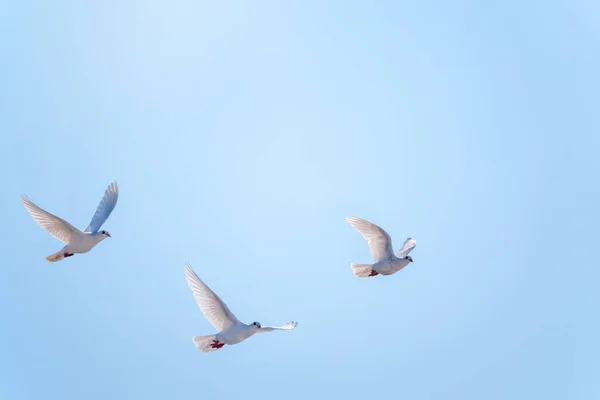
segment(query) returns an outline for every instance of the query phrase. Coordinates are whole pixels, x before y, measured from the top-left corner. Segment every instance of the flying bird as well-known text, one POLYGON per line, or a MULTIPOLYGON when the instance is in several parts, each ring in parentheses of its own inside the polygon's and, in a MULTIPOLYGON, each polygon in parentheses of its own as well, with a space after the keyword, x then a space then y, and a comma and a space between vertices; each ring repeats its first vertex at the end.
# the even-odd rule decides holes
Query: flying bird
POLYGON ((242 342, 256 333, 270 332, 276 330, 289 330, 293 329, 297 326, 297 322, 292 322, 280 327, 264 327, 257 322, 247 325, 239 321, 226 305, 197 275, 189 264, 185 264, 185 273, 188 286, 192 289, 195 300, 204 316, 219 332, 215 335, 203 336, 197 336, 192 339, 197 349, 203 352, 211 352, 219 349, 226 345, 232 345, 242 342))
POLYGON ((35 204, 24 195, 20 198, 35 221, 52 236, 66 244, 60 251, 45 258, 51 262, 56 262, 68 257, 70 257, 77 253, 85 253, 89 251, 104 239, 111 236, 106 230, 98 231, 108 218, 115 207, 118 197, 118 190, 117 181, 108 186, 102 199, 88 227, 83 232, 76 228, 68 222, 42 209, 35 204))
POLYGON ((408 255, 416 246, 416 239, 409 238, 405 241, 401 250, 394 255, 391 238, 388 233, 378 226, 368 221, 355 217, 349 216, 345 218, 368 242, 369 247, 373 257, 373 264, 351 264, 352 271, 357 276, 362 278, 367 277, 371 277, 379 275, 390 275, 399 271, 414 260, 408 255))

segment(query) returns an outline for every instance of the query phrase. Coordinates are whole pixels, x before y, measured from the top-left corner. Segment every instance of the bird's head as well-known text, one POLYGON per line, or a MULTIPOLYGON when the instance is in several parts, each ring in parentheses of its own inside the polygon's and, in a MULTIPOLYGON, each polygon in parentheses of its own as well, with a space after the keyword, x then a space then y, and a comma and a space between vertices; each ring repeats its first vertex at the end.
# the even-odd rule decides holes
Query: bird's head
POLYGON ((108 231, 102 230, 101 232, 100 230, 100 235, 104 236, 103 237, 103 239, 107 237, 111 237, 111 236, 108 231))
POLYGON ((253 327, 258 330, 259 329, 261 328, 261 324, 258 322, 254 322, 250 325, 253 327))
POLYGON ((413 260, 411 256, 406 256, 405 259, 412 263, 413 261, 413 260))

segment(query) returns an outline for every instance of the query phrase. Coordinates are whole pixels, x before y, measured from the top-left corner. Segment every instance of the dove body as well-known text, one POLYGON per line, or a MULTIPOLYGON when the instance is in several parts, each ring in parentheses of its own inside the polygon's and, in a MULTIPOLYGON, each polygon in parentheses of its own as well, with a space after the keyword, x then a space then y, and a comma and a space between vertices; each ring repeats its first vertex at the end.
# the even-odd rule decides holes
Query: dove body
POLYGON ((382 275, 390 275, 395 273, 399 271, 403 268, 407 266, 412 260, 410 257, 400 258, 393 256, 391 258, 386 260, 382 260, 376 263, 371 266, 372 270, 382 275))
POLYGON ((219 342, 229 345, 237 344, 245 340, 253 335, 259 331, 260 325, 257 326, 253 324, 248 325, 241 323, 237 323, 226 329, 217 334, 216 337, 219 342))
POLYGON ((71 242, 65 246, 58 252, 48 257, 49 258, 62 258, 71 256, 75 254, 82 254, 88 252, 104 239, 111 236, 105 231, 100 232, 90 233, 77 232, 79 233, 71 236, 71 242))

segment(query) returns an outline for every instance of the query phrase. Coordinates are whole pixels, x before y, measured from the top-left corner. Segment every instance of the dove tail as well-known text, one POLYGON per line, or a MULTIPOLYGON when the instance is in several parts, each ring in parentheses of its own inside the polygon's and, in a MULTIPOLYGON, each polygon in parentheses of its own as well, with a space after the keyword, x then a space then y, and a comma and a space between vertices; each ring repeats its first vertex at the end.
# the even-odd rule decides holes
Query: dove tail
POLYGON ((64 255, 64 250, 62 250, 45 258, 50 262, 56 262, 61 260, 65 258, 64 255))
POLYGON ((215 351, 223 347, 225 344, 218 341, 216 335, 212 335, 208 336, 197 336, 193 338, 193 341, 198 350, 202 352, 210 352, 215 351))
POLYGON ((372 270, 372 264, 351 264, 351 267, 353 272, 357 277, 364 278, 378 275, 378 273, 372 270))

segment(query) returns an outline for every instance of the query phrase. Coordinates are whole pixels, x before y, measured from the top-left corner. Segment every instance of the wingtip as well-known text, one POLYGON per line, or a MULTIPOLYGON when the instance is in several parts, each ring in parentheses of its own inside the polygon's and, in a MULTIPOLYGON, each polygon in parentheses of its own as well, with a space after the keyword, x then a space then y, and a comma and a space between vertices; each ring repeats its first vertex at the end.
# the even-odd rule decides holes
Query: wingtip
POLYGON ((20 198, 22 203, 27 207, 30 205, 34 204, 33 203, 28 197, 26 194, 22 194, 20 198))
POLYGON ((184 270, 187 272, 196 274, 195 273, 195 272, 190 263, 185 263, 184 266, 184 270))
POLYGON ((184 272, 185 278, 188 283, 188 287, 193 282, 195 282, 201 279, 200 278, 194 270, 189 263, 186 263, 184 267, 184 272))
POLYGON ((370 222, 362 218, 354 216, 348 216, 347 215, 346 220, 350 222, 352 221, 357 222, 357 221, 359 222, 363 221, 368 222, 370 222))

